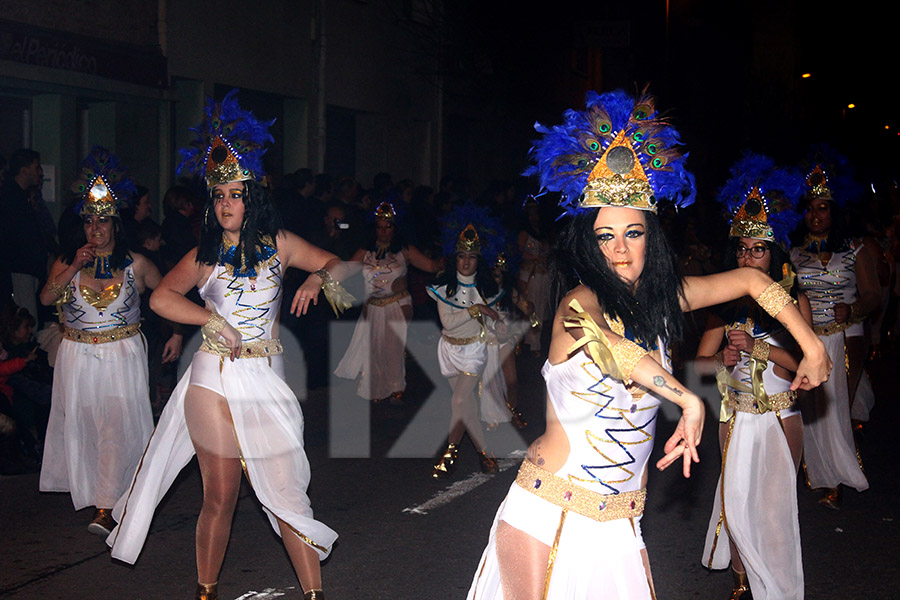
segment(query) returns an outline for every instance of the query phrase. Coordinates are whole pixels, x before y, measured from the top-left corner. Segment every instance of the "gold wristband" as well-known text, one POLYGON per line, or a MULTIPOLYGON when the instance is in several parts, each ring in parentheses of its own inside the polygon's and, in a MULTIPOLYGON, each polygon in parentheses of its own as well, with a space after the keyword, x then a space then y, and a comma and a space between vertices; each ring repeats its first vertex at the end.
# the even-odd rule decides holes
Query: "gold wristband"
POLYGON ((314 274, 322 279, 322 286, 323 290, 328 284, 335 282, 332 276, 326 269, 322 268, 322 269, 317 270, 314 274))
POLYGON ((625 338, 621 338, 609 348, 624 380, 630 382, 632 373, 634 369, 643 357, 647 355, 647 351, 637 344, 625 338))
POLYGON ((792 302, 792 298, 783 288, 779 283, 773 282, 755 299, 759 306, 771 316, 774 317, 786 306, 792 302))
POLYGON ((755 339, 751 353, 751 357, 759 361, 768 361, 771 347, 770 344, 761 339, 755 339))
POLYGON ((49 280, 47 284, 50 292, 57 298, 63 295, 68 289, 68 284, 64 285, 60 284, 53 280, 49 280))
POLYGON ((202 327, 207 333, 212 334, 214 338, 218 336, 225 327, 226 323, 225 318, 214 311, 212 311, 207 321, 202 327))
POLYGON ((477 305, 473 305, 467 308, 468 312, 472 318, 477 319, 481 317, 482 315, 480 307, 477 305))

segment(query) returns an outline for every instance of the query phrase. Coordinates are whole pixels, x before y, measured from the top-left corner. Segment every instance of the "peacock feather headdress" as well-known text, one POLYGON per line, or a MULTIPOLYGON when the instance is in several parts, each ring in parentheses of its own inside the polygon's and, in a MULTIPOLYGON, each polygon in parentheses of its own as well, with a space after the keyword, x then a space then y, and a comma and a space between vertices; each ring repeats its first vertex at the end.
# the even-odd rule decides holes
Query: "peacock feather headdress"
POLYGON ((748 152, 729 169, 731 176, 719 192, 716 198, 726 209, 731 225, 729 235, 733 237, 744 237, 779 243, 783 246, 789 245, 788 235, 799 223, 802 217, 795 209, 805 190, 804 178, 796 171, 777 167, 774 161, 768 156, 748 152))
POLYGON ((137 191, 136 183, 127 175, 127 171, 117 156, 101 146, 95 146, 81 164, 78 177, 69 189, 82 199, 75 206, 75 212, 81 215, 119 216, 119 209, 130 206, 137 191))
POLYGON ((222 183, 253 180, 265 184, 262 156, 266 153, 265 143, 275 141, 268 130, 275 120, 261 121, 251 112, 240 108, 236 97, 239 90, 233 89, 218 104, 208 97, 205 108, 205 117, 202 123, 191 129, 196 135, 190 146, 180 150, 182 161, 177 169, 179 174, 203 175, 209 188, 222 183))
POLYGON ((656 212, 658 200, 668 199, 678 207, 690 205, 695 199, 694 176, 684 168, 686 156, 677 147, 681 145, 679 133, 657 111, 655 98, 645 90, 637 100, 620 90, 602 94, 587 92, 585 111, 570 109, 563 114, 563 124, 549 127, 536 123, 535 128, 544 137, 534 142, 530 155, 535 164, 525 171, 525 175, 538 175, 542 189, 562 193, 561 206, 568 215, 576 214, 585 209, 603 206, 621 206, 656 212))
POLYGON ((806 197, 811 200, 824 199, 833 201, 840 206, 859 200, 863 193, 863 188, 857 184, 853 176, 851 167, 847 159, 832 147, 825 144, 820 144, 812 147, 806 162, 806 197))
POLYGON ((456 207, 448 214, 440 220, 443 253, 448 256, 463 251, 480 253, 489 265, 493 265, 499 254, 503 251, 505 242, 505 231, 499 219, 492 216, 487 208, 468 203, 456 207))

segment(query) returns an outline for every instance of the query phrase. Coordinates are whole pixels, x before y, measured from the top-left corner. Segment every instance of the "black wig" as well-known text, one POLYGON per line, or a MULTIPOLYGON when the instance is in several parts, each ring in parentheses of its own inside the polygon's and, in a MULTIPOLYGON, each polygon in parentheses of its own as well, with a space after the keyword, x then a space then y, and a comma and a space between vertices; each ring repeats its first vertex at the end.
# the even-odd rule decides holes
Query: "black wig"
MULTIPOLYGON (((239 242, 234 260, 238 262, 234 267, 240 267, 241 255, 245 257, 244 264, 246 268, 255 269, 260 261, 255 248, 262 246, 261 238, 270 237, 273 244, 277 242, 277 236, 282 227, 280 217, 270 201, 267 189, 255 181, 244 181, 243 203, 244 207, 244 217, 239 242)), ((209 190, 201 227, 200 238, 197 255, 197 263, 212 265, 218 261, 222 240, 223 230, 216 217, 214 209, 213 190, 209 190)))
MULTIPOLYGON (((493 276, 492 270, 483 257, 479 253, 477 264, 477 270, 475 274, 475 287, 482 299, 487 300, 497 295, 500 289, 496 281, 493 276)), ((437 275, 435 281, 435 286, 446 285, 446 295, 448 298, 454 295, 456 291, 458 282, 456 267, 456 254, 446 256, 445 262, 448 266, 445 270, 437 275)))
POLYGON ((611 270, 600 248, 593 226, 600 208, 576 214, 562 230, 555 244, 551 259, 552 295, 557 305, 565 294, 581 283, 592 290, 606 313, 622 322, 640 340, 653 345, 658 337, 670 343, 680 341, 684 330, 684 318, 679 299, 683 294, 682 280, 673 259, 674 255, 666 239, 656 214, 646 210, 646 239, 644 268, 634 291, 611 270))

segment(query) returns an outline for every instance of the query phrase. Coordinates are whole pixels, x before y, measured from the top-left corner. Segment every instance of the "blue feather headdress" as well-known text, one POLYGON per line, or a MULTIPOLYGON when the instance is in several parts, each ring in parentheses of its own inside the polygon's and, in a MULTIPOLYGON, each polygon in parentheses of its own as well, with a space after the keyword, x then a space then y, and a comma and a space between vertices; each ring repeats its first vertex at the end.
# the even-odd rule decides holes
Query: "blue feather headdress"
POLYGON ((265 185, 265 177, 262 158, 266 151, 265 143, 275 141, 268 130, 275 121, 259 121, 252 112, 241 109, 236 98, 238 90, 233 88, 223 99, 221 103, 215 103, 211 98, 207 98, 204 121, 190 130, 198 136, 191 142, 191 146, 180 150, 182 161, 176 170, 180 175, 187 174, 204 176, 208 188, 227 182, 254 180, 265 185))
POLYGON ((829 145, 821 144, 812 147, 807 162, 806 189, 806 198, 811 199, 821 199, 832 200, 841 207, 859 200, 865 190, 854 179, 851 166, 846 158, 829 145))
POLYGON ((542 189, 562 193, 561 206, 569 216, 586 209, 603 206, 621 206, 656 212, 657 202, 663 199, 671 200, 678 208, 690 205, 695 199, 694 176, 684 168, 687 154, 682 154, 677 147, 681 145, 679 133, 656 111, 654 98, 645 91, 637 100, 619 90, 602 94, 587 92, 585 111, 566 110, 562 124, 550 127, 535 123, 535 129, 544 136, 535 142, 529 155, 536 164, 525 171, 524 175, 538 175, 542 189))
POLYGON ((120 209, 131 205, 137 190, 135 182, 127 175, 127 171, 117 156, 101 146, 95 146, 81 164, 78 176, 70 188, 81 199, 74 207, 76 213, 81 215, 118 216, 120 209))
POLYGON ((505 231, 499 219, 492 216, 487 208, 467 203, 456 207, 448 214, 440 219, 443 252, 445 256, 450 256, 460 251, 476 252, 481 254, 489 265, 493 265, 504 248, 505 244, 505 231))
POLYGON ((785 246, 789 245, 788 235, 799 223, 802 217, 795 209, 806 188, 803 177, 796 171, 777 167, 772 159, 764 155, 748 152, 729 169, 731 176, 718 193, 716 200, 724 206, 730 220, 730 236, 751 238, 775 242, 785 246))

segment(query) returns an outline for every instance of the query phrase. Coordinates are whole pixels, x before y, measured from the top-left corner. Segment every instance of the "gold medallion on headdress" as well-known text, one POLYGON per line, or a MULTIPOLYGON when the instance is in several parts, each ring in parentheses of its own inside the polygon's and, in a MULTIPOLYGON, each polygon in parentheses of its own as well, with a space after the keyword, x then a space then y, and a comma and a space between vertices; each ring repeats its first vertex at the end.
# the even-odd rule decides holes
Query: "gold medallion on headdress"
POLYGON ((98 175, 90 187, 86 196, 84 204, 80 212, 84 215, 111 216, 118 216, 117 201, 107 183, 104 179, 102 175, 98 175))
POLYGON ((205 179, 209 188, 226 183, 253 179, 253 174, 247 169, 242 168, 237 155, 233 150, 228 142, 220 136, 215 137, 209 151, 209 157, 206 163, 205 179))
POLYGON ((774 233, 769 223, 767 203, 760 190, 759 186, 754 186, 739 209, 735 213, 732 222, 730 232, 730 237, 742 237, 770 241, 774 240, 774 233))
POLYGON ((583 197, 580 203, 582 207, 593 207, 612 206, 625 207, 656 212, 656 200, 645 172, 636 154, 626 139, 624 130, 622 129, 597 162, 589 176, 583 197))
POLYGON ((375 219, 383 219, 388 221, 394 223, 396 219, 396 213, 391 203, 383 200, 376 208, 374 212, 375 219))
POLYGON ((456 248, 456 252, 465 252, 480 253, 481 249, 481 242, 474 226, 470 222, 460 234, 457 241, 456 248))
POLYGON ((808 190, 807 195, 812 198, 832 200, 832 193, 828 183, 828 178, 821 166, 817 164, 808 175, 806 181, 808 190))

